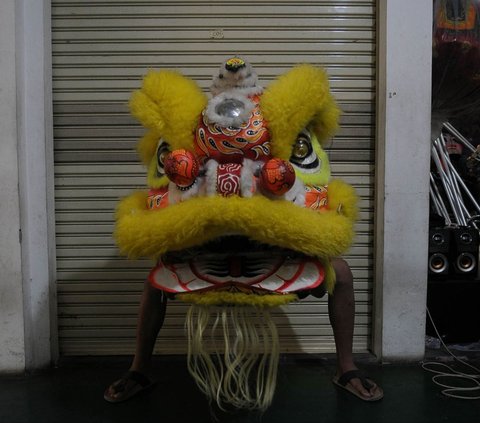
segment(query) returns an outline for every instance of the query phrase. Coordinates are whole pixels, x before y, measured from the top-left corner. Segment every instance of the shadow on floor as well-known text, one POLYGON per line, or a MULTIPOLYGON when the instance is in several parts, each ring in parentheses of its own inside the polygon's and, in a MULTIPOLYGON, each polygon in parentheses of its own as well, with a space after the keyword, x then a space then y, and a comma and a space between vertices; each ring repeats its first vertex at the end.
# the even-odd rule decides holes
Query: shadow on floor
MULTIPOLYGON (((144 393, 126 403, 112 404, 103 401, 103 392, 106 386, 120 375, 129 365, 129 358, 83 358, 63 360, 59 367, 38 374, 0 377, 0 423, 43 423, 110 422, 201 423, 213 421, 207 401, 198 390, 187 371, 185 357, 179 356, 156 357, 152 374, 157 378, 159 383, 152 391, 144 393)), ((262 415, 254 413, 218 414, 219 422, 292 423, 347 422, 426 423, 442 422, 471 423, 480 421, 480 401, 470 401, 445 397, 440 392, 440 388, 431 381, 432 375, 423 370, 419 364, 378 364, 368 357, 356 358, 359 365, 385 390, 385 398, 377 403, 366 403, 339 389, 330 382, 335 370, 334 360, 327 355, 308 355, 304 356, 282 356, 279 368, 277 388, 272 406, 262 415)))

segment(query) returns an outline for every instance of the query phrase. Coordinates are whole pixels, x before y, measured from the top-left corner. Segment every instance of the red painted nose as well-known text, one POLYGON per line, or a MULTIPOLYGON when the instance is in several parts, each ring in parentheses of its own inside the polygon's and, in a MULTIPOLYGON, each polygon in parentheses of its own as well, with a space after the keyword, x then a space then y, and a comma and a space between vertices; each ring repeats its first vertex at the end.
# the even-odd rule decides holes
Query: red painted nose
POLYGON ((292 165, 288 162, 284 160, 276 158, 272 158, 266 162, 261 171, 260 178, 261 187, 266 191, 272 194, 280 196, 284 194, 291 189, 295 182, 295 172, 292 165))
POLYGON ((197 159, 193 153, 184 149, 179 149, 172 152, 165 158, 164 167, 165 172, 168 178, 179 187, 189 187, 194 183, 199 173, 199 164, 197 159))

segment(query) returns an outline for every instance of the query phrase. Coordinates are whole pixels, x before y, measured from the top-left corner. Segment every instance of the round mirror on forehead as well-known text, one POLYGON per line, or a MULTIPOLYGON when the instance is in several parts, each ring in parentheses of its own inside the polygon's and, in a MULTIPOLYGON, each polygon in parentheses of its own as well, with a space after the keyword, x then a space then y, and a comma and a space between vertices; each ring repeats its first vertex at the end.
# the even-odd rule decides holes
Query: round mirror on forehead
POLYGON ((216 105, 215 110, 218 115, 227 117, 232 118, 238 118, 245 110, 245 103, 239 99, 231 98, 227 98, 223 100, 223 101, 216 105))
POLYGON ((254 110, 255 106, 254 102, 245 95, 237 92, 224 92, 210 99, 207 107, 205 113, 209 124, 215 124, 225 128, 230 127, 241 127, 248 123, 254 110))

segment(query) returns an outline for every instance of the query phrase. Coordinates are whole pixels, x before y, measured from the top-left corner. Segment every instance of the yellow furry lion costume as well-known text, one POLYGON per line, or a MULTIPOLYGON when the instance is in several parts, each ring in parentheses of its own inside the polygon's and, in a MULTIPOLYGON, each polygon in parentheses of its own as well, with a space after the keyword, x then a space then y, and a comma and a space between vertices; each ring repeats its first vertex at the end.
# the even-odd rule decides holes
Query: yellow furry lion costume
POLYGON ((117 210, 115 235, 120 251, 130 257, 150 257, 158 263, 149 276, 151 284, 171 296, 191 304, 187 319, 189 369, 201 390, 221 407, 227 406, 265 409, 273 398, 278 358, 278 337, 268 309, 297 300, 324 282, 329 293, 334 291, 335 275, 329 259, 343 253, 351 244, 357 211, 357 200, 352 187, 338 180, 331 180, 328 159, 322 147, 338 127, 339 109, 330 93, 327 75, 323 70, 307 64, 296 66, 264 89, 258 85, 255 72, 246 60, 236 57, 223 63, 214 78, 209 99, 193 81, 174 71, 149 72, 144 79, 141 89, 133 93, 130 103, 132 113, 149 130, 137 145, 140 157, 148 169, 148 190, 134 193, 120 202, 117 210), (207 332, 220 330, 224 345, 212 354, 204 341, 207 332))

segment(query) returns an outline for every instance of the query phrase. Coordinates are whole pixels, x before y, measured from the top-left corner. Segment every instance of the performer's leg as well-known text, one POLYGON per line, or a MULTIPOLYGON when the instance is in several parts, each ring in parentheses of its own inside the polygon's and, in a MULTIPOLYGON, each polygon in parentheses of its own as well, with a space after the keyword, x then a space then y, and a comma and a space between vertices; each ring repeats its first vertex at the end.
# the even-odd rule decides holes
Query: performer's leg
POLYGON ((161 328, 164 320, 167 302, 167 298, 163 292, 152 287, 149 282, 145 282, 141 299, 137 325, 135 354, 129 370, 124 377, 112 383, 105 392, 104 398, 108 401, 113 402, 121 401, 129 398, 138 392, 150 385, 149 379, 145 376, 150 370, 151 360, 156 339, 161 328))
POLYGON ((164 320, 167 302, 167 297, 163 292, 155 288, 147 281, 144 285, 144 290, 142 294, 137 324, 136 341, 136 348, 134 357, 130 369, 131 370, 147 373, 150 369, 151 360, 156 340, 164 320))
MULTIPOLYGON (((352 272, 347 262, 342 259, 334 259, 332 262, 336 275, 336 282, 333 295, 329 295, 328 301, 330 322, 332 326, 336 346, 337 360, 337 376, 340 376, 351 370, 358 370, 353 359, 353 339, 355 307, 352 272)), ((366 399, 381 396, 381 390, 375 383, 370 389, 366 389, 362 384, 359 378, 353 378, 348 382, 358 394, 366 399)))

